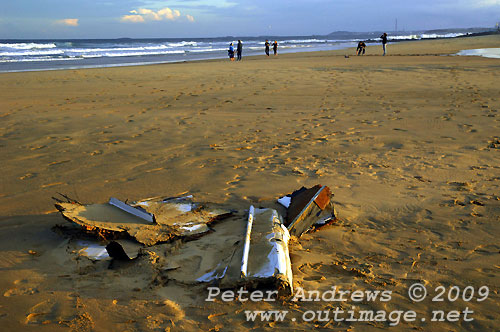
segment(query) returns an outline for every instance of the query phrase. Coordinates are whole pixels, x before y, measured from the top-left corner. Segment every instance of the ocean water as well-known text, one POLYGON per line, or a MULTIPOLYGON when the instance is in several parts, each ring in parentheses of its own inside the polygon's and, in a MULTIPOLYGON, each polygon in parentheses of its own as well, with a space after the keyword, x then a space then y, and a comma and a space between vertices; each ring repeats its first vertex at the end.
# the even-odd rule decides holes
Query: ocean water
MULTIPOLYGON (((227 51, 231 42, 236 46, 237 39, 230 37, 225 38, 203 39, 135 39, 93 40, 0 40, 0 72, 57 69, 105 67, 148 64, 223 58, 227 57, 227 51)), ((354 46, 354 42, 303 37, 277 38, 280 53, 307 51, 330 50, 354 46)), ((242 38, 243 46, 243 56, 264 54, 264 38, 242 38)))
POLYGON ((457 55, 466 56, 480 56, 488 58, 495 58, 500 59, 500 48, 488 48, 486 49, 474 49, 464 50, 460 51, 457 55))
MULTIPOLYGON (((8 72, 102 67, 125 66, 186 61, 223 58, 227 57, 227 49, 231 41, 236 47, 237 37, 220 37, 219 38, 165 39, 102 39, 46 40, 0 40, 0 72, 8 72)), ((257 37, 242 37, 243 46, 243 56, 264 54, 264 42, 266 38, 272 43, 275 39, 279 45, 279 53, 318 51, 341 49, 355 47, 359 40, 365 40, 368 44, 379 42, 380 32, 366 33, 358 33, 341 32, 323 36, 257 37)), ((450 38, 465 35, 469 32, 429 33, 412 32, 389 35, 389 41, 393 41, 440 38, 450 38)))

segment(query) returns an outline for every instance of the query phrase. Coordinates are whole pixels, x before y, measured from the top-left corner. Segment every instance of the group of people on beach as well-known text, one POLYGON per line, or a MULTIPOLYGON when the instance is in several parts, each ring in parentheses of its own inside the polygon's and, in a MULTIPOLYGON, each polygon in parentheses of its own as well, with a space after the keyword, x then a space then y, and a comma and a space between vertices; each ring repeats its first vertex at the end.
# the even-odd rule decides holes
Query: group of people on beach
MULTIPOLYGON (((241 61, 242 59, 243 44, 242 44, 241 40, 238 40, 236 51, 237 60, 236 61, 241 61)), ((230 43, 228 51, 228 54, 230 61, 235 61, 235 51, 233 44, 234 43, 230 43)), ((268 40, 266 40, 265 43, 265 53, 269 58, 270 54, 270 45, 268 40)), ((274 56, 277 56, 278 45, 277 41, 273 41, 275 42, 272 44, 273 48, 274 56)))
MULTIPOLYGON (((265 52, 268 57, 269 57, 269 49, 270 45, 268 40, 266 40, 265 43, 265 52)), ((274 41, 273 46, 274 56, 278 55, 277 54, 277 51, 278 45, 277 41, 274 41)))
MULTIPOLYGON (((365 51, 366 45, 364 41, 359 41, 356 52, 357 56, 366 54, 365 53, 365 51)), ((382 41, 383 51, 383 56, 387 55, 386 54, 387 48, 387 33, 383 33, 380 37, 381 41, 382 41)))
MULTIPOLYGON (((238 40, 236 51, 236 55, 237 57, 236 61, 241 61, 242 59, 243 44, 242 44, 241 40, 238 40)), ((386 56, 388 36, 387 33, 383 33, 380 37, 382 43, 383 51, 383 56, 386 56)), ((365 54, 366 45, 364 41, 359 41, 357 47, 356 52, 357 56, 365 54)), ((235 61, 235 50, 233 44, 234 43, 230 43, 228 51, 228 54, 230 61, 235 61)), ((270 54, 270 44, 267 39, 265 42, 265 53, 269 58, 270 54)), ((275 57, 277 54, 278 44, 275 40, 273 44, 272 44, 275 57)))
MULTIPOLYGON (((236 51, 237 57, 237 61, 241 61, 242 59, 242 55, 243 45, 240 39, 238 42, 236 51)), ((230 43, 229 49, 228 51, 228 55, 230 59, 230 61, 234 61, 234 56, 235 52, 234 48, 233 43, 230 43)))

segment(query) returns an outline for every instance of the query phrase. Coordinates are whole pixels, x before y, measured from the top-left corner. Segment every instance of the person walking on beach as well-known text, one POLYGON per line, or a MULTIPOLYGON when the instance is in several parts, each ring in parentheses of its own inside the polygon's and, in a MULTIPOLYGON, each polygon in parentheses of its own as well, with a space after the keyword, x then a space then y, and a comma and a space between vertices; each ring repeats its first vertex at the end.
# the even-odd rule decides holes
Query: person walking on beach
POLYGON ((230 59, 230 61, 234 61, 234 50, 233 43, 230 43, 230 45, 228 51, 228 55, 230 59))
POLYGON ((269 49, 270 45, 267 39, 265 42, 265 52, 268 57, 269 57, 269 49))
POLYGON ((273 46, 274 56, 275 56, 277 55, 277 51, 278 45, 277 41, 274 41, 273 46))
POLYGON ((387 55, 386 54, 387 44, 387 33, 385 33, 380 37, 382 40, 383 52, 383 56, 387 55))
POLYGON ((237 61, 241 61, 242 59, 242 46, 243 48, 241 40, 238 40, 237 49, 237 61))
POLYGON ((360 41, 358 44, 356 52, 358 56, 360 55, 364 55, 365 53, 366 43, 365 45, 364 41, 360 41))

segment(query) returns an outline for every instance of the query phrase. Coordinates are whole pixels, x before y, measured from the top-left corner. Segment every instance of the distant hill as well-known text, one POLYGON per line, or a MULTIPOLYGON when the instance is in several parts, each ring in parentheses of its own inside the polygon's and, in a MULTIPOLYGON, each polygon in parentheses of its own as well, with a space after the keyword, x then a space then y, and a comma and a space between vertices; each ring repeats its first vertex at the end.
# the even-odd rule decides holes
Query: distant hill
POLYGON ((328 34, 326 37, 334 39, 344 40, 353 39, 367 39, 378 38, 382 33, 386 32, 393 36, 421 35, 430 35, 434 34, 436 35, 459 34, 473 34, 487 32, 495 30, 494 28, 478 27, 473 28, 460 28, 438 29, 429 30, 407 31, 381 31, 363 32, 341 31, 336 31, 328 34))
POLYGON ((493 28, 483 28, 477 27, 475 28, 461 28, 441 29, 427 30, 423 33, 430 34, 436 34, 455 33, 478 33, 485 32, 493 30, 493 28))

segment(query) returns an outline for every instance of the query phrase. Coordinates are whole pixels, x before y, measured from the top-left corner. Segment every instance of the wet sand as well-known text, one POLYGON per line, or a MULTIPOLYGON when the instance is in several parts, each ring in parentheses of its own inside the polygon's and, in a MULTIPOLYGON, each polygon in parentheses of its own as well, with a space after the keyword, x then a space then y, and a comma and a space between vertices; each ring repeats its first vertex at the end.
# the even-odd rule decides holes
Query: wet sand
MULTIPOLYGON (((355 49, 337 51, 243 58, 241 63, 222 60, 134 67, 0 74, 0 145, 2 149, 0 207, 0 323, 4 331, 73 331, 290 330, 305 331, 316 327, 344 331, 415 330, 432 331, 486 331, 499 329, 500 179, 500 59, 448 56, 464 49, 500 47, 500 35, 479 37, 389 44, 387 57, 381 57, 381 45, 367 47, 367 56, 354 56, 355 49), (51 230, 55 224, 67 224, 55 210, 51 197, 61 192, 84 203, 105 203, 111 196, 126 200, 191 193, 197 200, 223 204, 243 212, 252 204, 268 206, 277 198, 299 188, 320 183, 331 187, 340 219, 334 224, 290 242, 295 288, 325 292, 335 286, 344 290, 392 290, 391 301, 293 302, 286 298, 275 302, 206 302, 206 285, 183 283, 169 271, 168 252, 192 252, 183 263, 195 272, 204 254, 202 242, 172 243, 165 246, 164 260, 147 251, 136 262, 108 270, 108 262, 92 262, 73 253, 68 238, 51 230), (344 310, 415 310, 419 319, 391 327, 388 322, 303 321, 302 315, 309 310, 331 310, 340 305, 344 310), (431 302, 441 286, 463 290, 469 285, 476 291, 473 300, 431 302), (282 322, 247 322, 244 310, 289 310, 289 318, 282 322), (408 287, 416 282, 426 285, 429 295, 423 302, 413 303, 407 296, 408 287), (432 310, 461 311, 459 322, 431 322, 432 310), (488 299, 478 302, 480 287, 489 287, 488 299), (465 323, 462 313, 468 307, 474 320, 465 323)), ((220 235, 233 226, 222 221, 220 235)), ((229 220, 240 230, 242 218, 229 220)))

